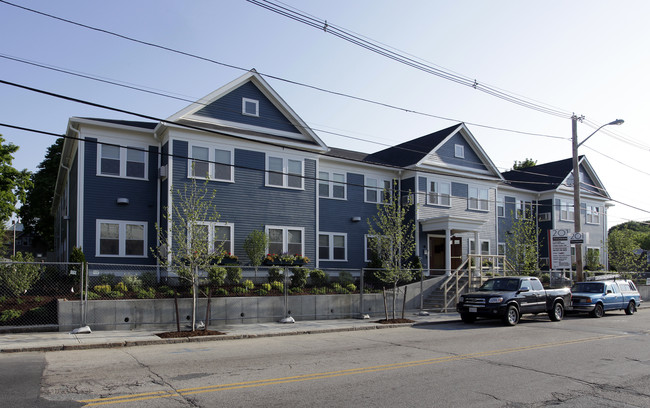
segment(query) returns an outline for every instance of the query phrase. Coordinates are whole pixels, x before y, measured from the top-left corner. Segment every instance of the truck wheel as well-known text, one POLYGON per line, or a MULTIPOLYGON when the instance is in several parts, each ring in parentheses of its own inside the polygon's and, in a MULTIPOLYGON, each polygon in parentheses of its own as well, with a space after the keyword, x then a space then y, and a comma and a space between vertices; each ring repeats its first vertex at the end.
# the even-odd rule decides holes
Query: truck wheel
POLYGON ((468 313, 461 313, 461 319, 464 323, 469 324, 474 323, 476 319, 476 317, 474 314, 468 313))
POLYGON ((592 317, 596 318, 600 318, 604 316, 604 309, 602 304, 598 303, 590 314, 592 317))
POLYGON ((518 309, 514 305, 510 305, 507 309, 506 314, 503 318, 502 320, 504 324, 511 326, 515 326, 518 322, 520 317, 518 309))
POLYGON ((551 321, 561 321, 564 316, 564 308, 561 302, 556 302, 553 307, 552 311, 549 312, 549 317, 551 321))
POLYGON ((633 315, 636 310, 635 303, 634 301, 630 301, 626 309, 625 310, 626 315, 633 315))

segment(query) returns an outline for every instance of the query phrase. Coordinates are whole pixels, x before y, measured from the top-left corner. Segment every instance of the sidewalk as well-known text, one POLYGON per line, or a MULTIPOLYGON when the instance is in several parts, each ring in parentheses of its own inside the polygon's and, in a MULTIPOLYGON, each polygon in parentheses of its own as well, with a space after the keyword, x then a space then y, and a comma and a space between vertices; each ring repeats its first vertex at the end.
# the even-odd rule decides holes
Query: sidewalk
POLYGON ((300 321, 293 323, 267 323, 232 325, 224 327, 208 327, 222 332, 226 335, 162 339, 154 334, 165 330, 111 331, 94 331, 88 334, 73 334, 66 332, 14 333, 0 334, 0 352, 7 353, 14 352, 76 350, 102 348, 112 348, 190 342, 219 341, 263 337, 311 334, 348 331, 381 329, 419 325, 444 323, 460 321, 458 313, 433 313, 428 316, 420 316, 414 311, 405 314, 405 318, 415 321, 415 323, 397 324, 380 324, 375 322, 382 317, 363 320, 359 319, 343 319, 300 321))

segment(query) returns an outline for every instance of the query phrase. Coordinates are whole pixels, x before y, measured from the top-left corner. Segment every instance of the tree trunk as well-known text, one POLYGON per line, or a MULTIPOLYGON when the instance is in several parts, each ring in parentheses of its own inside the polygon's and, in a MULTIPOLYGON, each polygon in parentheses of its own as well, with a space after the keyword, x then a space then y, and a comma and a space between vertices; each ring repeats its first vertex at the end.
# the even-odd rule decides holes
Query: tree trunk
POLYGON ((192 300, 193 298, 192 311, 192 324, 191 329, 192 331, 196 330, 196 313, 197 309, 198 287, 198 267, 195 267, 193 279, 192 278, 193 287, 192 300))
POLYGON ((401 318, 404 319, 405 317, 406 299, 407 290, 407 286, 405 286, 404 289, 403 301, 403 305, 402 309, 401 318))
POLYGON ((385 312, 385 320, 388 321, 388 312, 387 305, 386 294, 386 290, 384 286, 383 291, 384 306, 385 312))
POLYGON ((397 281, 395 281, 393 287, 393 301, 392 314, 392 318, 395 319, 396 317, 396 312, 397 294, 397 281))

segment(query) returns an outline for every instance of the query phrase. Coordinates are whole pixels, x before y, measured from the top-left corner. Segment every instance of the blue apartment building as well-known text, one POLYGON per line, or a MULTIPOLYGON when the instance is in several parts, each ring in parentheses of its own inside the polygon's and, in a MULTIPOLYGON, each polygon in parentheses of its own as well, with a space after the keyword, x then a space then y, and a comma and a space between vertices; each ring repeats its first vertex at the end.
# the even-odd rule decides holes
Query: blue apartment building
MULTIPOLYGON (((264 230, 270 238, 268 252, 299 254, 311 259, 307 267, 359 269, 367 265, 372 248, 368 248, 368 221, 382 202, 384 189, 396 182, 403 197, 414 204, 412 214, 416 227, 417 254, 427 269, 446 272, 457 267, 468 254, 505 254, 505 236, 517 214, 532 214, 540 227, 540 264, 549 256, 545 239, 547 229, 573 228, 571 159, 543 164, 521 171, 500 172, 463 122, 371 154, 328 147, 254 69, 159 123, 74 117, 69 120, 55 192, 53 211, 56 217, 56 253, 59 260, 67 260, 73 247, 81 247, 88 262, 139 265, 157 265, 151 249, 159 247, 155 225, 168 228, 164 214, 176 205, 174 191, 194 181, 206 184, 214 196, 211 205, 220 216, 218 221, 206 222, 211 240, 222 241, 226 250, 238 256, 242 264, 249 263, 242 245, 251 230, 264 230)), ((606 231, 609 196, 585 157, 580 157, 581 171, 583 230, 590 232, 590 242, 584 250, 598 251, 602 264, 608 263, 603 249, 606 231)))

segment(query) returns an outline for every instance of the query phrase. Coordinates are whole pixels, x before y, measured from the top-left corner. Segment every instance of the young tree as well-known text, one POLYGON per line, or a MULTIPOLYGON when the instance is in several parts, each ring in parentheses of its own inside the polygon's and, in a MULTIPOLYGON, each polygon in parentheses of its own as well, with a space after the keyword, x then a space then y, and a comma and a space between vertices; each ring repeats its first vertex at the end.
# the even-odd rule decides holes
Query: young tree
POLYGON ((508 262, 516 268, 517 273, 522 274, 529 275, 538 269, 538 258, 539 254, 538 239, 540 231, 536 224, 533 214, 530 209, 526 209, 516 217, 512 216, 515 220, 506 234, 506 252, 508 262))
POLYGON ((376 251, 376 255, 381 263, 382 269, 374 272, 378 279, 387 284, 391 284, 393 289, 393 302, 392 315, 395 320, 397 292, 397 286, 399 282, 409 282, 413 277, 414 271, 411 264, 415 249, 415 228, 413 219, 409 219, 408 214, 412 205, 406 200, 404 204, 401 203, 401 198, 396 182, 392 191, 384 190, 383 194, 384 202, 377 205, 377 214, 368 220, 368 244, 376 251))
POLYGON ((258 230, 253 230, 247 237, 244 242, 244 249, 250 261, 250 264, 255 268, 255 277, 256 277, 258 268, 262 263, 268 244, 268 237, 265 232, 258 230))
POLYGON ((48 249, 52 249, 54 244, 54 218, 50 211, 52 206, 53 192, 55 187, 64 139, 59 137, 48 149, 44 160, 38 165, 38 169, 31 177, 32 185, 26 190, 26 198, 19 211, 22 222, 26 230, 32 232, 46 244, 48 249))
POLYGON ((608 236, 607 249, 610 269, 614 269, 618 272, 623 272, 640 271, 644 269, 646 264, 647 258, 642 255, 635 255, 633 251, 641 248, 641 239, 643 234, 635 231, 622 229, 610 230, 608 236))
POLYGON ((532 159, 533 158, 527 158, 523 161, 516 161, 515 159, 512 170, 521 170, 527 168, 532 167, 537 165, 537 161, 532 159))
POLYGON ((31 186, 30 173, 27 169, 19 171, 12 167, 13 154, 20 148, 12 143, 4 144, 4 138, 0 134, 0 223, 5 224, 16 211, 16 206, 19 201, 24 203, 26 190, 31 186))
POLYGON ((223 257, 223 241, 214 239, 214 231, 210 231, 211 223, 217 222, 220 216, 211 205, 216 194, 215 190, 209 191, 207 179, 202 186, 197 185, 195 178, 191 183, 174 191, 171 211, 165 209, 164 217, 168 226, 167 230, 156 224, 157 235, 161 247, 152 251, 163 266, 171 267, 179 277, 192 285, 193 304, 192 311, 192 330, 196 330, 197 299, 200 288, 201 273, 213 270, 223 257))

